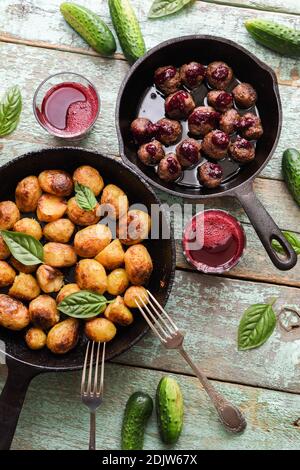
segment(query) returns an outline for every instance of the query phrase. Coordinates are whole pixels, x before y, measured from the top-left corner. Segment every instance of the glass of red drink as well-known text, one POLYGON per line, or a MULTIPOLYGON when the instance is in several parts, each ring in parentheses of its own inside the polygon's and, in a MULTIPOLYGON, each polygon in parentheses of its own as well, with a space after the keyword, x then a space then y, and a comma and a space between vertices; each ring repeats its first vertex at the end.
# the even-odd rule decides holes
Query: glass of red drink
POLYGON ((57 137, 69 140, 80 140, 86 136, 93 126, 99 114, 100 108, 100 99, 96 89, 91 82, 84 77, 76 73, 62 72, 50 76, 41 83, 34 94, 33 103, 33 109, 36 119, 43 128, 51 134, 57 137))

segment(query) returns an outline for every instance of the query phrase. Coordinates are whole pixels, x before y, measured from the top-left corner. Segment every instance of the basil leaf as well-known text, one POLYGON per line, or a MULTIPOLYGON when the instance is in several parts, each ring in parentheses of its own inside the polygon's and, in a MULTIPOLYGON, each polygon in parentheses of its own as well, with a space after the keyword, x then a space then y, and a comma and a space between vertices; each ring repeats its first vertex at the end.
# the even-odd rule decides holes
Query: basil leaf
POLYGON ((83 290, 72 294, 66 297, 58 306, 58 310, 67 315, 72 317, 79 318, 91 318, 97 316, 105 310, 107 304, 110 303, 104 296, 88 291, 83 290))
MULTIPOLYGON (((300 240, 294 233, 287 231, 282 231, 283 234, 286 239, 290 244, 295 251, 298 256, 300 253, 300 240)), ((277 252, 281 254, 285 254, 285 251, 279 242, 275 239, 273 239, 272 242, 272 246, 277 252)))
POLYGON ((1 230, 0 234, 1 234, 12 255, 20 262, 25 265, 31 266, 32 265, 43 263, 44 253, 42 244, 32 236, 23 233, 17 232, 13 232, 5 230, 1 230))
POLYGON ((0 105, 0 137, 7 135, 13 132, 16 128, 18 124, 22 108, 22 99, 19 87, 16 86, 9 89, 6 93, 0 105))
POLYGON ((246 350, 258 347, 264 343, 272 334, 276 325, 276 317, 272 307, 274 300, 268 304, 256 304, 249 307, 244 313, 239 325, 238 334, 238 350, 246 350))
POLYGON ((154 2, 152 5, 148 14, 148 18, 154 18, 163 17, 174 13, 180 10, 188 4, 192 2, 194 0, 154 0, 154 2))
POLYGON ((75 186, 76 200, 77 203, 80 208, 87 211, 91 211, 92 210, 96 207, 97 203, 96 197, 90 188, 77 182, 76 182, 75 186))

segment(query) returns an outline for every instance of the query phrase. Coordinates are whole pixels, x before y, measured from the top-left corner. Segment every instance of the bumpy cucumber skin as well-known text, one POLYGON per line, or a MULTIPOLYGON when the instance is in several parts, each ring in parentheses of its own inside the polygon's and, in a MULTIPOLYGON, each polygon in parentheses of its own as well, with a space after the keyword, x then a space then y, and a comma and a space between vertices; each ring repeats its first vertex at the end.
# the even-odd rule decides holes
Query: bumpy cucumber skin
POLYGON ((116 50, 116 41, 109 27, 102 21, 100 17, 90 10, 82 6, 67 2, 65 2, 60 5, 60 10, 65 19, 76 32, 81 35, 84 40, 97 52, 103 55, 112 55, 116 50))
POLYGON ((129 398, 126 405, 123 421, 121 437, 122 441, 121 446, 123 450, 142 450, 143 448, 145 428, 153 410, 153 403, 152 399, 149 395, 142 392, 134 392, 129 398))
POLYGON ((295 149, 291 148, 284 151, 282 161, 282 169, 284 178, 287 185, 296 202, 300 207, 300 153, 295 149))
POLYGON ((183 425, 184 406, 182 393, 178 383, 173 378, 166 376, 161 379, 157 387, 156 400, 156 410, 160 433, 163 442, 167 444, 173 444, 177 442, 181 433, 183 425))
POLYGON ((300 57, 300 31, 274 22, 257 19, 253 19, 245 21, 245 26, 247 30, 254 39, 266 47, 286 56, 296 57, 300 57))
POLYGON ((146 50, 144 41, 138 21, 134 11, 129 1, 130 0, 108 0, 111 18, 121 46, 125 57, 131 63, 135 62, 139 58, 145 54, 146 50))

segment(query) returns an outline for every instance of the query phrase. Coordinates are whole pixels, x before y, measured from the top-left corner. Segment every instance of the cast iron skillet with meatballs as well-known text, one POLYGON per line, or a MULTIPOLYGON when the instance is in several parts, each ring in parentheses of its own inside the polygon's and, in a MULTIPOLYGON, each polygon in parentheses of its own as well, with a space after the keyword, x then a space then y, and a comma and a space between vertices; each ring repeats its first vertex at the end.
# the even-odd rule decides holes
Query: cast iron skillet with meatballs
MULTIPOLYGON (((13 203, 7 209, 7 227, 13 224, 22 231, 40 238, 39 224, 43 226, 45 240, 50 247, 46 252, 48 265, 41 265, 31 278, 32 272, 22 272, 21 282, 16 282, 15 272, 25 268, 16 262, 1 277, 6 289, 14 289, 19 297, 13 300, 18 303, 13 325, 19 327, 25 326, 27 312, 20 306, 31 304, 30 316, 34 321, 34 329, 16 331, 0 326, 0 344, 6 355, 6 360, 9 370, 7 383, 0 398, 0 448, 5 449, 10 445, 29 381, 35 375, 44 371, 62 371, 82 368, 84 358, 86 338, 81 329, 77 345, 65 354, 45 347, 39 350, 29 349, 23 337, 26 332, 26 340, 33 348, 45 343, 45 333, 52 331, 49 341, 55 348, 57 336, 64 337, 64 331, 57 331, 57 327, 64 325, 64 321, 57 322, 56 301, 60 302, 64 297, 78 290, 78 281, 84 288, 88 273, 95 267, 86 261, 90 260, 102 271, 96 280, 98 291, 106 290, 116 299, 107 312, 106 317, 99 317, 100 322, 107 319, 110 326, 118 322, 116 336, 107 345, 107 360, 129 348, 141 338, 148 329, 140 315, 136 314, 134 307, 135 289, 140 287, 128 287, 128 279, 124 278, 124 266, 132 285, 144 284, 145 278, 141 279, 141 271, 137 272, 130 260, 134 254, 130 253, 127 260, 122 247, 127 246, 127 250, 144 250, 153 264, 153 272, 147 286, 163 306, 166 302, 172 285, 175 267, 175 251, 173 238, 166 240, 146 240, 141 244, 131 244, 131 239, 126 239, 121 224, 117 240, 112 241, 104 248, 89 242, 95 221, 86 220, 70 200, 72 196, 66 188, 65 196, 53 196, 69 199, 69 218, 53 220, 53 210, 61 210, 61 198, 46 205, 36 180, 42 171, 59 169, 71 174, 80 166, 87 165, 98 170, 106 186, 113 185, 123 189, 127 196, 129 204, 142 201, 150 211, 151 204, 160 204, 149 185, 134 172, 115 160, 90 151, 73 148, 53 148, 30 153, 16 159, 0 168, 0 201, 14 200, 17 184, 30 175, 31 196, 26 199, 20 186, 17 192, 19 196, 18 206, 27 211, 39 206, 41 218, 46 218, 45 223, 32 223, 31 217, 21 218, 13 203), (56 247, 70 242, 71 238, 73 249, 57 255, 56 247), (77 286, 75 282, 74 261, 74 251, 80 261, 77 265, 77 286), (74 228, 81 216, 81 226, 74 228), (124 327, 132 321, 131 314, 134 318, 132 325, 124 327), (66 286, 62 287, 62 273, 66 286), (104 278, 103 270, 110 274, 104 278), (125 293, 119 296, 120 290, 125 293)), ((92 327, 86 325, 86 334, 93 339, 93 335, 104 327, 98 324, 92 327)), ((123 223, 137 216, 135 210, 127 212, 127 207, 120 206, 125 215, 123 223)), ((74 334, 74 319, 67 317, 68 341, 74 334)), ((10 254, 5 251, 5 245, 0 243, 0 254, 5 264, 10 254)), ((47 181, 40 181, 47 196, 53 192, 51 186, 46 187, 47 181)), ((101 200, 112 193, 103 188, 97 198, 101 200)), ((140 226, 146 233, 148 220, 145 215, 140 226)), ((5 306, 6 297, 0 296, 0 308, 5 306)), ((160 224, 168 224, 163 213, 160 219, 160 224)), ((2 315, 2 322, 9 322, 9 315, 2 315)), ((105 331, 110 336, 114 334, 111 327, 105 331)), ((88 176, 88 182, 95 181, 88 176)))

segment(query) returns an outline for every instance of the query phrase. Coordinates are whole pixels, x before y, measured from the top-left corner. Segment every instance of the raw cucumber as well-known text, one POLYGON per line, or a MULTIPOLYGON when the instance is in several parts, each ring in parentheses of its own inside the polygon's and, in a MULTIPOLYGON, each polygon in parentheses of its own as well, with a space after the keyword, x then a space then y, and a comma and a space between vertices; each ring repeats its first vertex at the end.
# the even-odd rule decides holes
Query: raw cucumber
POLYGON ((284 178, 287 185, 289 189, 295 200, 300 207, 300 153, 296 149, 290 148, 285 150, 283 154, 282 163, 282 169, 284 178))
POLYGON ((122 450, 143 450, 144 434, 147 423, 153 411, 153 403, 152 399, 149 395, 142 392, 135 392, 130 397, 127 402, 124 415, 122 429, 122 450))
POLYGON ((253 19, 245 21, 245 26, 249 33, 256 41, 269 48, 283 55, 296 57, 300 57, 300 30, 293 29, 284 25, 269 21, 257 19, 253 19))
POLYGON ((129 0, 108 0, 111 18, 121 46, 126 59, 131 63, 135 62, 139 57, 143 56, 146 50, 144 41, 137 18, 129 0))
POLYGON ((176 443, 182 431, 183 423, 184 406, 182 393, 179 385, 174 378, 166 376, 161 379, 157 387, 156 400, 156 409, 161 438, 167 444, 172 444, 176 443))
POLYGON ((75 31, 81 35, 82 37, 94 50, 103 55, 112 55, 116 49, 116 44, 115 39, 111 31, 104 21, 102 21, 100 17, 90 10, 82 6, 73 3, 65 2, 60 5, 60 10, 65 19, 75 31))

